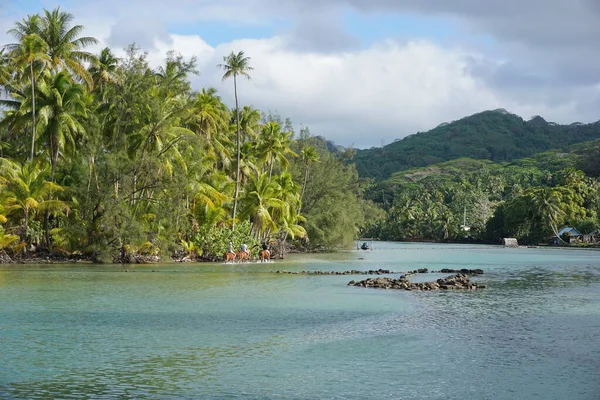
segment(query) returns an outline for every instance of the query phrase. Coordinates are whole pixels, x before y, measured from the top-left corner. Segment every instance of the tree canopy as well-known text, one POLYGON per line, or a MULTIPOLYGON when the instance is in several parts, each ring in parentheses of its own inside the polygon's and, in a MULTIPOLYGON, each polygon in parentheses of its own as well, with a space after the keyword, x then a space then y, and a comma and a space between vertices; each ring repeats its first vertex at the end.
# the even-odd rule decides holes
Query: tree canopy
POLYGON ((219 258, 231 240, 237 247, 244 242, 251 246, 267 241, 284 249, 290 241, 299 248, 326 249, 348 246, 364 220, 356 170, 309 135, 296 141, 290 119, 277 119, 237 100, 237 76, 249 77, 249 58, 241 51, 224 57, 224 80, 232 76, 235 87, 235 107, 230 110, 214 88, 191 88, 190 77, 197 72, 195 58, 187 59, 171 51, 160 66, 151 66, 145 52, 131 44, 121 59, 108 47, 93 55, 86 49, 97 40, 84 35, 85 27, 74 24, 74 16, 57 9, 26 17, 10 30, 17 43, 5 45, 0 56, 0 89, 5 95, 0 123, 0 216, 3 250, 17 255, 40 249, 71 254, 83 254, 98 260, 123 260, 133 255, 170 256, 181 254, 209 259, 219 258))

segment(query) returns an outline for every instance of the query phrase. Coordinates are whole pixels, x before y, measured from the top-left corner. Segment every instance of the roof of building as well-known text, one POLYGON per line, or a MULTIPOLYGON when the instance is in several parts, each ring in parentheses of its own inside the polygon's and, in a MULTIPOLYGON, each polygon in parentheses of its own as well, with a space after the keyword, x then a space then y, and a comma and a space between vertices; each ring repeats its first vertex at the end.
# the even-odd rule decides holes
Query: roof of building
POLYGON ((564 227, 558 232, 558 236, 563 236, 561 235, 567 234, 571 236, 581 236, 581 233, 574 228, 570 227, 564 227))

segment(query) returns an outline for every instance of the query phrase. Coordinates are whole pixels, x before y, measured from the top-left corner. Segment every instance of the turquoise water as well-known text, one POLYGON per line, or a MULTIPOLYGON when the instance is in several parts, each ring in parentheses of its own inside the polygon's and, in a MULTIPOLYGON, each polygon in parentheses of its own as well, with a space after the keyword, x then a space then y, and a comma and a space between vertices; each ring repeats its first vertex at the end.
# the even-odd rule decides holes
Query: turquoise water
MULTIPOLYGON (((509 249, 480 246, 375 243, 375 251, 293 257, 268 264, 167 264, 158 266, 20 265, 0 266, 0 398, 44 399, 49 398, 107 398, 325 399, 600 399, 600 251, 545 249, 509 249), (425 267, 435 271, 444 268, 483 268, 486 274, 473 279, 489 286, 485 290, 461 293, 387 291, 346 286, 349 280, 364 277, 275 274, 271 271, 378 269, 405 271, 425 267)), ((415 276, 418 280, 433 280, 437 274, 415 276)))

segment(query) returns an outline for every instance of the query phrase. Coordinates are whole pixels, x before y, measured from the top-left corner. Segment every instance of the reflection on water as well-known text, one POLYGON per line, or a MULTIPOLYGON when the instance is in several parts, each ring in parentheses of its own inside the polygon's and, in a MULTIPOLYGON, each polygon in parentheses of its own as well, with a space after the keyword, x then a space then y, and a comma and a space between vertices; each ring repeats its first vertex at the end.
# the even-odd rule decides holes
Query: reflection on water
MULTIPOLYGON (((431 399, 595 399, 600 388, 600 271, 599 252, 547 249, 508 249, 478 246, 376 243, 375 251, 292 257, 269 264, 211 264, 144 266, 0 266, 0 398, 44 399, 49 398, 152 398, 337 399, 431 399), (473 279, 486 283, 488 289, 463 293, 369 290, 345 285, 353 276, 279 275, 273 271, 382 269, 398 270, 482 267, 486 273, 473 279)), ((436 279, 435 273, 418 279, 436 279)))

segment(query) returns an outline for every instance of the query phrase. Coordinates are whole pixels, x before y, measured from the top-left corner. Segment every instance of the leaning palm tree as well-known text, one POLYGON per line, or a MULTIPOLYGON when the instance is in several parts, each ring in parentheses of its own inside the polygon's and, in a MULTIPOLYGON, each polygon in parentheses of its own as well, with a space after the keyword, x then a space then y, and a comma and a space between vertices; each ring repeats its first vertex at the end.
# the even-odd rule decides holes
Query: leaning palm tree
POLYGON ((550 228, 555 235, 562 243, 563 241, 558 234, 558 225, 563 222, 565 216, 565 212, 561 207, 561 200, 556 190, 557 189, 545 187, 543 188, 534 188, 529 191, 532 202, 532 207, 531 211, 533 215, 539 218, 543 225, 550 228))
POLYGON ((237 132, 236 138, 237 144, 237 162, 236 183, 234 195, 232 222, 232 230, 235 230, 235 222, 239 192, 240 176, 241 140, 240 127, 240 120, 238 99, 237 90, 237 76, 239 75, 250 79, 249 72, 254 69, 249 64, 250 58, 245 56, 243 51, 236 53, 232 52, 227 56, 223 57, 224 64, 219 64, 218 67, 222 68, 225 72, 221 80, 224 80, 233 77, 234 83, 235 107, 237 132))

